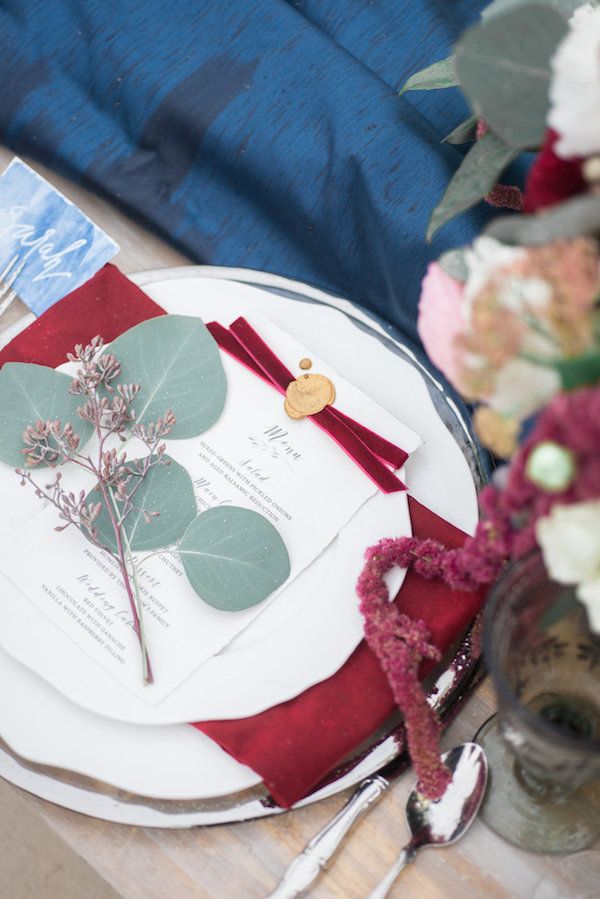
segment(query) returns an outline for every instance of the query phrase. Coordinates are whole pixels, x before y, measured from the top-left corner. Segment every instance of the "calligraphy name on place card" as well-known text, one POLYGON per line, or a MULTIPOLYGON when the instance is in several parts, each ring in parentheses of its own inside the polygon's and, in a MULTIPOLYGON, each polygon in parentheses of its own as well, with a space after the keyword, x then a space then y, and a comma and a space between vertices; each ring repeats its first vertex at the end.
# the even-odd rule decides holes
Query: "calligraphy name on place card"
POLYGON ((16 157, 0 177, 0 272, 5 272, 3 280, 13 288, 24 303, 37 315, 89 279, 117 253, 119 246, 75 205, 32 169, 16 157))

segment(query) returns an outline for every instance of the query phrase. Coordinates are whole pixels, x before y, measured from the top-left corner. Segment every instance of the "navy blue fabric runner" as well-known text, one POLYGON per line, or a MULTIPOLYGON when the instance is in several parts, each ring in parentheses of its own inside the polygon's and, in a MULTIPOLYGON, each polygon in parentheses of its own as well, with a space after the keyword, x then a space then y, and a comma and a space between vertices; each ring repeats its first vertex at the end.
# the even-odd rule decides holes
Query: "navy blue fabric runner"
POLYGON ((18 153, 31 156, 107 196, 201 263, 258 268, 310 282, 363 304, 395 324, 413 342, 419 285, 426 263, 447 246, 467 241, 477 226, 477 212, 448 227, 431 248, 423 241, 427 218, 461 158, 458 150, 439 142, 466 112, 458 91, 396 95, 408 74, 448 54, 453 40, 481 11, 480 0, 109 0, 0 0, 0 138, 18 153))

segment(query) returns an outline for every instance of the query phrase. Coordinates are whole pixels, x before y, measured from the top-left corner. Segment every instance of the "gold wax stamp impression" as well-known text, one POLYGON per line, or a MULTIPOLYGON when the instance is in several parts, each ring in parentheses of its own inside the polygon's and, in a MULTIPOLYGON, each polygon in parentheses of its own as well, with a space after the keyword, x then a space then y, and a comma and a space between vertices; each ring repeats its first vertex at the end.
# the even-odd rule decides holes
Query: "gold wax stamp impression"
MULTIPOLYGON (((316 414, 335 401, 335 388, 330 379, 323 375, 306 373, 302 375, 287 386, 284 407, 288 416, 294 419, 299 419, 311 415, 316 414)), ((304 369, 309 368, 312 364, 310 359, 302 359, 299 366, 304 369)))

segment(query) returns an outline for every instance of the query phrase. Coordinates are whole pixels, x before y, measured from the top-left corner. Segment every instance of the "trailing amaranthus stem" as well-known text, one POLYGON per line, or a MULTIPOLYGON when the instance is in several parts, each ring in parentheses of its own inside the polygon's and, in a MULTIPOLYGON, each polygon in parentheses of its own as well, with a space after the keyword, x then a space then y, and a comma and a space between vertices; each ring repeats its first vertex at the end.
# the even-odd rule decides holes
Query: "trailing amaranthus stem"
POLYGON ((357 584, 361 612, 365 620, 364 630, 367 643, 377 656, 386 675, 396 701, 404 716, 409 751, 418 777, 420 791, 433 800, 441 796, 450 781, 450 774, 440 758, 439 741, 440 727, 437 717, 429 705, 419 682, 418 673, 421 662, 427 659, 439 662, 440 652, 430 643, 427 627, 422 621, 411 619, 399 611, 389 598, 383 575, 399 563, 398 541, 387 539, 366 551, 366 563, 357 584))
POLYGON ((427 641, 425 624, 403 617, 389 600, 383 574, 394 565, 412 569, 424 578, 442 580, 453 589, 475 591, 490 584, 498 578, 507 562, 521 558, 537 545, 536 526, 554 507, 597 500, 600 496, 600 385, 559 394, 540 415, 529 436, 525 439, 509 465, 497 470, 493 483, 485 487, 478 498, 482 516, 473 537, 467 537, 460 548, 449 548, 436 540, 411 537, 384 540, 366 552, 367 561, 358 584, 367 641, 380 660, 398 703, 405 715, 411 756, 425 789, 435 793, 443 786, 443 774, 439 768, 437 732, 418 682, 418 665, 423 658, 435 658, 427 641), (570 473, 561 486, 546 485, 536 476, 535 453, 549 445, 569 455, 570 473))

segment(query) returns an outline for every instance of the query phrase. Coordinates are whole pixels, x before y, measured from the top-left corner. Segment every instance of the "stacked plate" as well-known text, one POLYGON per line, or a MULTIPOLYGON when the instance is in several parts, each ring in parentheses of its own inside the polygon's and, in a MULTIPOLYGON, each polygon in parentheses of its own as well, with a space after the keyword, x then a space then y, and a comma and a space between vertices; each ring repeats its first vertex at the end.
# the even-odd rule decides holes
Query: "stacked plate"
MULTIPOLYGON (((235 761, 187 721, 245 718, 291 698, 338 671, 363 637, 354 590, 364 548, 382 537, 410 533, 410 521, 404 494, 371 498, 323 555, 285 590, 285 602, 274 602, 239 636, 160 703, 150 706, 126 691, 48 620, 32 632, 26 615, 27 603, 12 583, 0 577, 0 589, 6 598, 0 607, 0 679, 11 686, 0 695, 0 775, 35 794, 81 812, 124 823, 178 827, 238 819, 278 811, 267 801, 258 775, 235 761)), ((195 267, 143 273, 132 278, 168 312, 228 323, 240 315, 259 309, 420 435, 425 443, 408 462, 405 477, 415 498, 462 529, 472 532, 477 518, 478 456, 465 422, 441 386, 380 325, 348 302, 284 279, 256 272, 195 267)), ((348 774, 333 779, 327 793, 344 788, 380 765, 383 758, 374 751, 348 774)), ((15 476, 4 471, 0 480, 0 501, 12 511, 7 527, 19 525, 15 476)), ((402 572, 396 572, 390 590, 401 586, 402 572)))

